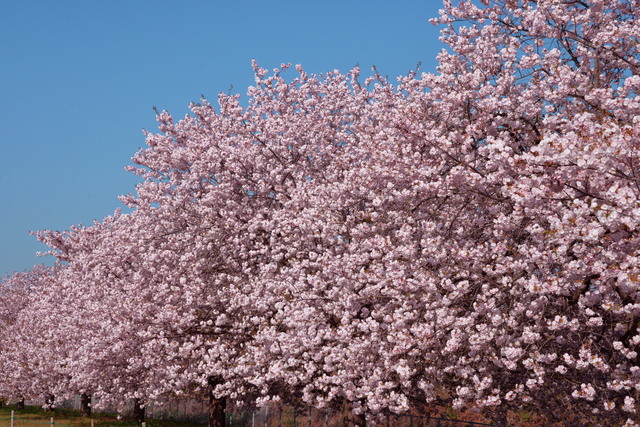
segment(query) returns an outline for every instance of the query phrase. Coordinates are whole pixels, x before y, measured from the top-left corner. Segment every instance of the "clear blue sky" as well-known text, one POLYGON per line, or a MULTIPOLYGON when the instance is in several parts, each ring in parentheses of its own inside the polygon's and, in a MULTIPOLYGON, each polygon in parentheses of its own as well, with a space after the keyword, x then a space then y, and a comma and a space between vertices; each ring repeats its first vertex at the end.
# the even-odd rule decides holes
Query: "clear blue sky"
POLYGON ((261 66, 272 69, 283 62, 300 63, 310 74, 336 69, 346 71, 359 63, 365 76, 372 65, 391 77, 406 73, 421 61, 426 72, 435 70, 435 54, 444 47, 438 40, 438 29, 427 21, 443 6, 440 0, 358 1, 342 0, 310 1, 207 1, 93 0, 17 0, 0 2, 0 118, 1 134, 0 275, 25 270, 45 260, 34 255, 45 248, 28 231, 42 229, 66 229, 73 224, 87 224, 111 214, 120 204, 116 196, 133 192, 137 178, 123 169, 145 141, 141 129, 155 130, 154 105, 180 117, 188 112, 188 104, 204 95, 214 103, 217 93, 231 91, 244 94, 253 81, 251 58, 256 58, 261 66))

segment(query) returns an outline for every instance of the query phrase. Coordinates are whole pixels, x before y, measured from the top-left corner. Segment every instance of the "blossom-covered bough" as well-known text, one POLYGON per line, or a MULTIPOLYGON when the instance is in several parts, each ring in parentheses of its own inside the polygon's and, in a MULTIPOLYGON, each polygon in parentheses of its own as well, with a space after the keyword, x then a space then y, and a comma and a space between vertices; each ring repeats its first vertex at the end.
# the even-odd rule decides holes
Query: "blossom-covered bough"
POLYGON ((442 405, 479 411, 499 425, 506 425, 508 411, 526 409, 552 421, 635 423, 640 375, 638 361, 640 184, 638 163, 640 97, 638 1, 625 0, 506 0, 486 2, 446 2, 439 19, 445 44, 436 74, 412 72, 393 83, 376 74, 363 80, 358 69, 309 76, 300 66, 292 79, 288 64, 270 73, 254 64, 256 82, 244 107, 238 96, 221 95, 216 109, 205 100, 191 107, 192 114, 176 122, 166 111, 158 114, 160 134, 147 133, 147 148, 135 154, 133 171, 142 177, 135 194, 122 199, 133 211, 64 232, 39 233, 65 266, 58 271, 47 298, 61 300, 74 310, 51 309, 42 319, 73 335, 58 365, 65 378, 59 390, 44 382, 43 391, 95 394, 105 402, 133 396, 142 403, 177 395, 210 396, 212 426, 223 421, 224 405, 254 406, 276 401, 344 409, 355 415, 351 422, 442 405))

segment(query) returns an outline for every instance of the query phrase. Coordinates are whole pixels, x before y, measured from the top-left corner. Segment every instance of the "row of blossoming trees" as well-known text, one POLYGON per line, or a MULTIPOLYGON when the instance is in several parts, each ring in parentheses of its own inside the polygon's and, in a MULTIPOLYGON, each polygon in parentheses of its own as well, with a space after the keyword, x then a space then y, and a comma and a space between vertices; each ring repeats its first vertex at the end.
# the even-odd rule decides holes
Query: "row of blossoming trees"
POLYGON ((238 96, 220 95, 217 109, 205 101, 191 106, 192 114, 176 122, 166 111, 158 115, 160 133, 147 135, 147 147, 134 155, 132 171, 142 178, 134 194, 121 199, 132 211, 63 232, 44 231, 38 234, 61 262, 55 267, 14 274, 2 283, 0 311, 0 395, 8 396, 91 394, 105 401, 134 397, 143 403, 175 395, 210 395, 212 423, 219 422, 224 405, 263 405, 273 400, 327 407, 345 407, 357 424, 387 412, 398 413, 440 405, 477 409, 498 424, 505 425, 507 411, 529 409, 552 421, 634 422, 639 405, 640 237, 640 2, 636 0, 503 0, 446 4, 438 21, 447 50, 439 54, 437 74, 412 73, 392 83, 377 75, 360 81, 358 68, 346 74, 307 75, 299 66, 297 78, 282 77, 287 65, 271 73, 255 65, 256 85, 250 88, 248 106, 242 106, 238 96))

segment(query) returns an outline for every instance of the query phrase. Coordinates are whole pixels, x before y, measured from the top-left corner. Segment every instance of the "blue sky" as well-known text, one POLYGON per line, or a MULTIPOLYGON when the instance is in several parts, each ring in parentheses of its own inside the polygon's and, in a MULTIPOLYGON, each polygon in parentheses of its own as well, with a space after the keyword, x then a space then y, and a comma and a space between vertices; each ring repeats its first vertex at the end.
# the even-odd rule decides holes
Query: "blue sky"
POLYGON ((145 141, 141 129, 155 130, 154 106, 180 117, 188 113, 188 104, 204 95, 213 103, 218 92, 246 93, 246 88, 254 82, 250 61, 254 57, 262 67, 273 68, 284 62, 299 63, 311 74, 336 69, 346 71, 359 63, 365 76, 374 64, 382 75, 402 75, 422 62, 422 70, 435 71, 435 55, 444 47, 438 40, 438 29, 428 22, 442 6, 441 0, 353 1, 252 1, 42 0, 0 1, 0 146, 2 150, 0 176, 0 275, 25 270, 45 260, 34 255, 45 248, 28 231, 42 229, 66 229, 73 224, 87 224, 111 214, 120 204, 116 196, 133 192, 138 178, 122 170, 145 141))

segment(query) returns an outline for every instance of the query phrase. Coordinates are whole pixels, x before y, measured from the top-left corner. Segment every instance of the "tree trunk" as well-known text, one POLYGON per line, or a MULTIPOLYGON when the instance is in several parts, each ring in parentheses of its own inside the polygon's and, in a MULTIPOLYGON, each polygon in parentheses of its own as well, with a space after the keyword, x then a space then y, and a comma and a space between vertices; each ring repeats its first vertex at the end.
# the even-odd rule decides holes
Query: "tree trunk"
POLYGON ((47 394, 45 398, 45 403, 43 408, 45 412, 53 411, 54 410, 54 406, 55 396, 52 394, 47 394))
POLYGON ((209 385, 209 427, 225 427, 225 414, 226 398, 215 398, 214 391, 216 386, 222 383, 222 378, 218 377, 209 377, 208 383, 209 385))
POLYGON ((86 417, 90 416, 91 414, 91 396, 86 393, 82 393, 80 399, 80 403, 81 407, 80 410, 82 415, 86 417))
POLYGON ((24 398, 21 397, 16 404, 18 410, 23 410, 25 409, 25 405, 24 398))
POLYGON ((342 424, 346 427, 366 427, 366 419, 364 414, 354 414, 352 404, 347 401, 343 404, 342 415, 342 424))
POLYGON ((499 408, 494 413, 492 420, 496 427, 508 427, 507 416, 507 411, 503 409, 499 408))
POLYGON ((143 407, 141 400, 135 397, 134 401, 133 416, 136 422, 141 423, 145 421, 145 415, 146 409, 147 408, 143 407))

